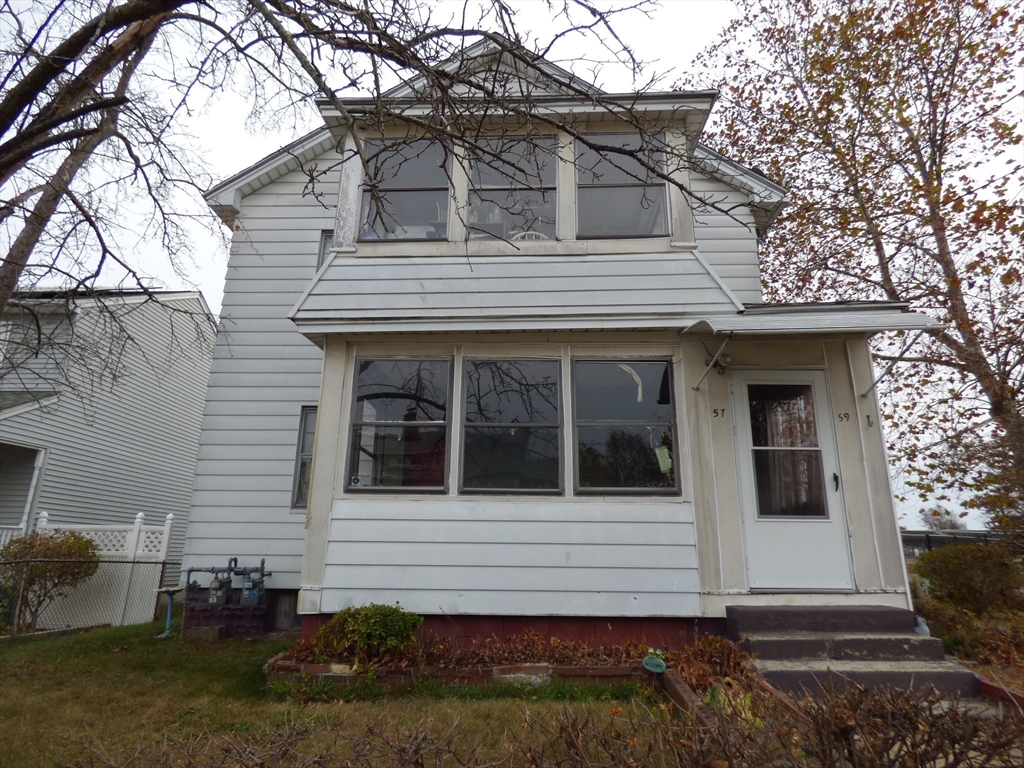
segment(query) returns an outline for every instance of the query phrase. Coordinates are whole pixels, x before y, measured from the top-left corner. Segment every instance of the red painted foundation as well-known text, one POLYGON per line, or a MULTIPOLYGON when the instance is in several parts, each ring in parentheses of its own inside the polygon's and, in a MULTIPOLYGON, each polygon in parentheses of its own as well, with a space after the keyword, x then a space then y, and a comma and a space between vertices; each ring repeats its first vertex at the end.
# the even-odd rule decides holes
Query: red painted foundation
MULTIPOLYGON (((546 637, 556 637, 562 640, 611 645, 630 640, 642 641, 652 646, 664 649, 678 648, 691 643, 696 634, 725 635, 725 618, 692 618, 578 617, 525 617, 466 615, 458 616, 424 616, 424 622, 419 631, 421 635, 432 635, 465 641, 496 636, 502 638, 534 631, 546 637)), ((321 626, 331 618, 330 614, 302 615, 301 635, 303 639, 311 638, 321 626)))

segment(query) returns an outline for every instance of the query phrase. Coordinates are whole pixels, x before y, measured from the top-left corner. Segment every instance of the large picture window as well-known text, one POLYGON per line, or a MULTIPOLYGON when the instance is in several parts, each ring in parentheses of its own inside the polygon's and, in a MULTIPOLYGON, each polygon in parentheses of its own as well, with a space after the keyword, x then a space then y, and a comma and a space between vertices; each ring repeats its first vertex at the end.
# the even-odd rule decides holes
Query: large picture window
POLYGON ((560 489, 559 410, 559 360, 467 360, 465 364, 465 409, 462 487, 467 490, 549 491, 560 489))
POLYGON ((381 197, 379 206, 368 189, 363 189, 360 240, 390 239, 411 240, 445 239, 447 235, 449 188, 444 148, 438 143, 426 140, 398 141, 367 140, 365 146, 370 168, 371 181, 375 181, 381 197))
POLYGON ((357 361, 348 488, 391 488, 439 490, 444 489, 447 466, 447 429, 450 364, 449 360, 363 359, 357 361))
POLYGON ((509 137, 479 142, 484 152, 470 164, 471 187, 466 225, 468 239, 547 240, 555 238, 556 206, 557 157, 554 137, 509 137))
POLYGON ((584 238, 663 236, 669 234, 666 184, 643 165, 658 167, 664 162, 660 152, 643 152, 639 156, 643 163, 628 154, 621 154, 612 150, 638 151, 642 146, 640 134, 595 134, 586 138, 594 144, 613 148, 603 152, 592 149, 581 141, 576 141, 577 193, 577 237, 584 238))
POLYGON ((677 489, 677 483, 671 366, 667 361, 579 361, 574 366, 574 390, 577 451, 577 483, 580 491, 623 491, 633 489, 672 491, 677 489))

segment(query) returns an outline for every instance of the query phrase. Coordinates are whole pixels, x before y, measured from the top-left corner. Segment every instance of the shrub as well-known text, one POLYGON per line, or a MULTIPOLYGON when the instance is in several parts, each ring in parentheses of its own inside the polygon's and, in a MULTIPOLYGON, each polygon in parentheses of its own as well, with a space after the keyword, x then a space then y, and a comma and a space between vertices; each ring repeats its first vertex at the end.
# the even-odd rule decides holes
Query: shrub
POLYGON ((370 604, 362 607, 351 607, 337 613, 312 638, 311 643, 318 655, 329 658, 352 658, 359 664, 367 665, 388 655, 400 652, 414 642, 416 630, 422 622, 422 618, 395 605, 370 604))
POLYGON ((0 590, 6 593, 17 607, 13 622, 20 631, 33 631, 43 609, 57 599, 67 594, 71 589, 95 574, 98 569, 96 546, 89 538, 73 532, 58 531, 52 534, 34 533, 11 541, 0 550, 0 590))
POLYGON ((1021 567, 1007 551, 997 545, 979 544, 955 544, 927 552, 918 559, 913 571, 927 581, 927 592, 934 599, 948 603, 958 608, 982 615, 1018 607, 1022 602, 1020 590, 1024 585, 1024 574, 1021 567))

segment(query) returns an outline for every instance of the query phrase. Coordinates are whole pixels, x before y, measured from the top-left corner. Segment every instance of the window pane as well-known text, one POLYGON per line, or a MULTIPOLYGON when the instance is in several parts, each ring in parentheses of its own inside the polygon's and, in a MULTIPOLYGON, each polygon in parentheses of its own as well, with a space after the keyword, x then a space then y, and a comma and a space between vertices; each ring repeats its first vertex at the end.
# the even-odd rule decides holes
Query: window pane
POLYGON ((377 181, 382 189, 438 187, 448 187, 448 181, 445 169, 445 155, 443 147, 438 143, 427 140, 399 141, 389 141, 371 140, 365 142, 365 146, 371 177, 377 181))
POLYGON ((443 422, 446 418, 449 362, 445 360, 360 360, 359 365, 356 407, 354 418, 355 422, 403 422, 426 421, 443 422))
POLYGON ((300 441, 300 453, 304 455, 311 455, 313 451, 317 413, 317 408, 303 408, 300 441))
POLYGON ((555 238, 556 198, 554 190, 541 191, 537 190, 511 189, 507 190, 493 190, 470 194, 471 203, 466 221, 468 239, 497 238, 515 240, 549 240, 555 238))
POLYGON ((581 488, 675 488, 673 431, 668 427, 618 426, 614 427, 578 427, 579 484, 581 488))
POLYGON ((612 187, 598 187, 578 188, 577 193, 578 217, 578 237, 649 236, 668 235, 665 185, 652 186, 612 187))
POLYGON ((782 384, 756 385, 750 384, 748 390, 753 446, 776 447, 818 447, 812 396, 812 386, 808 384, 782 384))
POLYGON ((470 167, 470 180, 473 187, 489 186, 508 187, 555 187, 557 172, 557 157, 554 150, 555 144, 553 137, 536 137, 516 139, 513 135, 502 139, 479 141, 480 146, 490 151, 492 155, 481 153, 479 160, 475 158, 470 167))
POLYGON ((669 362, 634 362, 580 361, 575 364, 575 389, 577 420, 669 422, 673 421, 670 369, 669 362))
POLYGON ((754 450, 754 459, 757 489, 758 513, 760 517, 786 516, 827 517, 827 508, 825 503, 823 470, 820 451, 814 450, 754 450))
POLYGON ((389 190, 383 192, 382 206, 375 205, 368 190, 363 193, 360 240, 380 239, 398 239, 419 240, 442 239, 447 238, 447 225, 449 193, 447 189, 405 191, 389 190))
POLYGON ((298 507, 307 506, 312 464, 312 458, 308 456, 299 457, 299 463, 297 475, 295 496, 293 506, 298 507))
POLYGON ((558 372, 560 364, 558 360, 535 360, 531 361, 466 361, 466 421, 473 422, 508 424, 517 423, 558 424, 558 372))
MULTIPOLYGON (((656 177, 633 157, 608 151, 602 154, 576 141, 576 160, 578 184, 583 185, 600 184, 609 185, 652 182, 656 177)), ((597 145, 636 151, 641 145, 640 135, 636 134, 594 134, 586 136, 588 140, 597 145)), ((663 157, 660 152, 650 151, 638 157, 650 165, 659 169, 663 164, 663 157)))
POLYGON ((354 428, 350 468, 350 487, 409 487, 442 488, 444 484, 446 444, 446 428, 442 426, 358 426, 354 428))
POLYGON ((559 489, 558 429, 533 427, 466 427, 463 465, 464 487, 470 489, 559 489))

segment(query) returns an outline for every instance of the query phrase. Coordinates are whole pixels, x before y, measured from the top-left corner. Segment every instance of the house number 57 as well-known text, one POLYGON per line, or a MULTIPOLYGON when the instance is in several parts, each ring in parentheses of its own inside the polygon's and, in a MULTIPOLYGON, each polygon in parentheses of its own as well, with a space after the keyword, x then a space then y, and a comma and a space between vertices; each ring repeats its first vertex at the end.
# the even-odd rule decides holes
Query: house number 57
POLYGON ((713 417, 724 417, 726 410, 725 408, 714 408, 713 411, 713 417))

